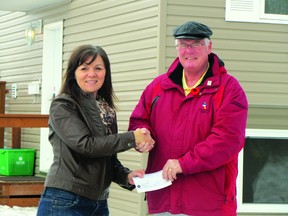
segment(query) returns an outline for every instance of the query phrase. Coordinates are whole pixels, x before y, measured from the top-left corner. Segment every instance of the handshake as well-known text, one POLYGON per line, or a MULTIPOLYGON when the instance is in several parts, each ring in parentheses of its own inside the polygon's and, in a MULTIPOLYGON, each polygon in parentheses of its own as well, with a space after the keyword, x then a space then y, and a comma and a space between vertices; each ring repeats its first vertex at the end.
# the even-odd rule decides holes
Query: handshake
POLYGON ((140 152, 148 152, 153 149, 155 142, 153 138, 151 137, 150 132, 150 131, 145 128, 139 128, 135 130, 134 133, 136 143, 136 147, 134 148, 140 152))

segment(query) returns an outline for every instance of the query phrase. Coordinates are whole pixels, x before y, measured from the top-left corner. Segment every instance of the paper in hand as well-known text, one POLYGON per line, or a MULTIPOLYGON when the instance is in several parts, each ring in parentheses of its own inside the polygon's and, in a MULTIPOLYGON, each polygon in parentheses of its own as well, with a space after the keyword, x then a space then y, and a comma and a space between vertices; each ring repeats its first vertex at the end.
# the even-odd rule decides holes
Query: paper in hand
POLYGON ((135 184, 137 192, 139 193, 144 192, 152 191, 164 188, 165 187, 169 186, 173 183, 169 180, 168 181, 162 178, 162 170, 159 171, 154 173, 146 174, 145 174, 143 178, 138 177, 134 177, 133 180, 135 184))

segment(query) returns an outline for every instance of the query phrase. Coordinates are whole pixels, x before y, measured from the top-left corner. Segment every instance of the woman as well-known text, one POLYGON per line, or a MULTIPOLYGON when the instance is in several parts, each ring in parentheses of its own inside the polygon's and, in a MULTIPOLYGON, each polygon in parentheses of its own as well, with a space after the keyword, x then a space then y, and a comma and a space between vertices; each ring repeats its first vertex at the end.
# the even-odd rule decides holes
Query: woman
POLYGON ((110 64, 108 57, 104 50, 100 46, 83 45, 74 50, 69 60, 64 82, 61 90, 59 96, 52 101, 50 109, 49 128, 49 140, 53 147, 54 159, 45 182, 45 188, 39 203, 37 215, 63 215, 67 216, 72 215, 99 215, 104 216, 109 215, 109 211, 107 201, 109 194, 109 187, 112 181, 127 189, 132 190, 134 187, 132 178, 136 176, 144 177, 144 170, 131 171, 123 166, 117 158, 116 152, 121 152, 135 147, 139 152, 147 152, 153 148, 154 142, 149 133, 146 133, 145 129, 139 129, 120 134, 117 134, 117 125, 114 101, 115 98, 112 86, 110 64))

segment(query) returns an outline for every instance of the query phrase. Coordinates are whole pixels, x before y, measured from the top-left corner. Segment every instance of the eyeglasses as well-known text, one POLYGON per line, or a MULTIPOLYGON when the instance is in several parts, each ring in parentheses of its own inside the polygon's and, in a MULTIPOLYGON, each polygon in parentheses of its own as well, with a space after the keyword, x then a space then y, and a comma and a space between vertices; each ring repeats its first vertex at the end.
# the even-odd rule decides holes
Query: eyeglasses
POLYGON ((201 43, 193 43, 191 44, 182 43, 178 44, 175 46, 181 49, 188 49, 186 48, 191 47, 193 49, 199 48, 205 44, 201 43))

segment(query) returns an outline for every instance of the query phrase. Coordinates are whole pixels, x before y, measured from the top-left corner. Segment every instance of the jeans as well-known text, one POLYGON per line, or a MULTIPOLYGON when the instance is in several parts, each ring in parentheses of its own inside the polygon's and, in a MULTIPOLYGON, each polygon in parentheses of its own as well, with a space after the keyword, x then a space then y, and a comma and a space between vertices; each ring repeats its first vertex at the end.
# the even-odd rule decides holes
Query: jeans
POLYGON ((85 198, 70 192, 56 188, 51 188, 47 187, 44 191, 41 197, 38 207, 37 216, 109 216, 108 204, 107 200, 101 200, 97 201, 85 198))

